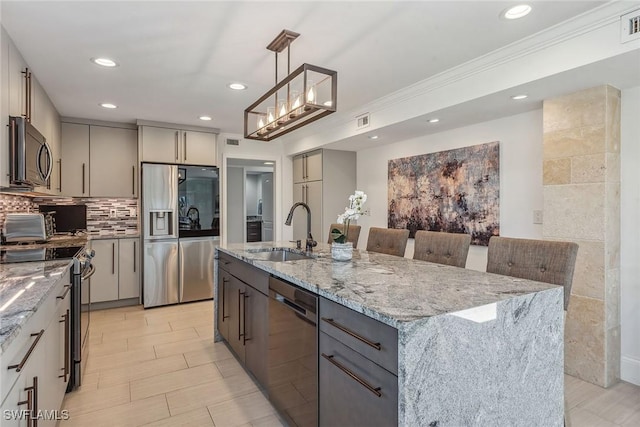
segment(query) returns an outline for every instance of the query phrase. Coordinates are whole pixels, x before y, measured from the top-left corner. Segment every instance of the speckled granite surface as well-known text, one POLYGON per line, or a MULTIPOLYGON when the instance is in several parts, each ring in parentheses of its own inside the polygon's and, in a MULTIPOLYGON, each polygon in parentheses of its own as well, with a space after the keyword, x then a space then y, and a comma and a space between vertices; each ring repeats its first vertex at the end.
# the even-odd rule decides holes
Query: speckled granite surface
MULTIPOLYGON (((288 241, 228 245, 218 249, 299 286, 398 329, 398 418, 400 426, 477 426, 496 425, 529 426, 534 425, 563 426, 564 396, 563 288, 553 285, 363 251, 355 251, 351 263, 331 260, 329 244, 320 244, 311 259, 282 262, 268 261, 268 253, 262 250, 277 247, 293 247, 288 241)), ((216 341, 221 338, 216 330, 216 341)))
POLYGON ((4 352, 18 334, 23 326, 31 317, 45 300, 66 271, 71 265, 72 259, 55 261, 14 263, 10 264, 0 264, 0 354, 4 352), (15 300, 11 301, 18 293, 19 295, 15 300))
POLYGON ((287 242, 262 242, 242 244, 230 244, 220 250, 311 291, 401 330, 408 322, 497 302, 520 295, 552 289, 562 289, 554 285, 481 272, 359 250, 354 250, 353 260, 349 262, 332 261, 330 254, 330 245, 320 243, 313 253, 314 259, 282 262, 267 261, 268 253, 261 250, 277 247, 293 248, 294 244, 287 242))

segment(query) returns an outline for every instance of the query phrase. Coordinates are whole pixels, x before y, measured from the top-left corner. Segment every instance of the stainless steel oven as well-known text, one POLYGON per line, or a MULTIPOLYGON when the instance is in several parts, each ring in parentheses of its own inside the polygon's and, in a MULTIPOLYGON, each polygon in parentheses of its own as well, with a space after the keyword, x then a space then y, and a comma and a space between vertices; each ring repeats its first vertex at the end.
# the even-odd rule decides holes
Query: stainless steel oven
POLYGON ((89 251, 84 251, 76 256, 73 261, 72 274, 71 313, 72 337, 71 344, 72 366, 70 379, 68 384, 67 391, 71 391, 82 385, 82 376, 88 357, 88 344, 91 308, 91 303, 89 279, 95 272, 95 266, 91 263, 91 259, 94 255, 94 250, 89 251))

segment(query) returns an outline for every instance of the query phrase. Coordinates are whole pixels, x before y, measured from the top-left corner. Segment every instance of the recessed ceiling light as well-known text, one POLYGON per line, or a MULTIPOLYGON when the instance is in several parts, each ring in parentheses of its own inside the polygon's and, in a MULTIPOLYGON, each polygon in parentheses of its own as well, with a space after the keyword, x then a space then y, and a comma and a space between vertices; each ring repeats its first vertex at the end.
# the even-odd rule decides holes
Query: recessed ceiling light
POLYGON ((98 57, 100 58, 91 58, 91 61, 96 64, 105 67, 115 67, 119 65, 114 61, 108 58, 104 58, 98 57))
POLYGON ((434 118, 432 119, 431 119, 427 122, 432 123, 438 123, 440 120, 438 118, 434 118))
POLYGON ((209 116, 200 116, 199 119, 205 121, 210 121, 213 119, 209 116))
POLYGON ((369 136, 368 138, 374 140, 378 139, 380 137, 377 135, 371 135, 373 136, 369 136))
POLYGON ((241 83, 235 82, 229 84, 228 87, 233 90, 244 90, 248 87, 245 85, 241 83))
POLYGON ((515 95, 511 97, 511 99, 516 100, 520 100, 524 99, 528 97, 528 95, 524 94, 518 94, 520 95, 515 95))
POLYGON ((114 109, 118 107, 114 104, 110 103, 101 103, 100 106, 104 108, 110 109, 114 109))
POLYGON ((511 20, 516 19, 522 18, 530 13, 532 9, 529 5, 525 4, 521 4, 509 8, 502 12, 501 15, 503 18, 511 20))
POLYGON ((266 161, 262 163, 265 165, 272 165, 275 163, 270 161, 266 161))

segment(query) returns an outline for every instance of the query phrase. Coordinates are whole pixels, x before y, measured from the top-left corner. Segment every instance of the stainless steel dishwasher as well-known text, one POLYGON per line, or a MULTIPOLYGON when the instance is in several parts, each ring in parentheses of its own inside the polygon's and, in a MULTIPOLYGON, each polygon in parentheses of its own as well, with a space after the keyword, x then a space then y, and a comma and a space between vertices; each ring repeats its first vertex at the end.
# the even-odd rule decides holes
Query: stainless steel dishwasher
POLYGON ((270 276, 269 285, 269 339, 268 362, 268 387, 269 399, 291 426, 306 427, 316 427, 318 422, 318 386, 317 369, 318 365, 317 296, 279 279, 270 276))

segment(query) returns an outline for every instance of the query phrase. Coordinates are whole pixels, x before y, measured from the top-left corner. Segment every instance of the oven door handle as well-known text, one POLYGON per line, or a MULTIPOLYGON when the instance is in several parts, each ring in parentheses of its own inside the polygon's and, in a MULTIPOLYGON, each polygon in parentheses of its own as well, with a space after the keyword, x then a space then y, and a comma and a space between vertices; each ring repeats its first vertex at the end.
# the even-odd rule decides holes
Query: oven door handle
POLYGON ((91 277, 95 272, 95 267, 94 265, 90 265, 88 269, 88 272, 84 273, 81 277, 82 280, 85 280, 91 277))

